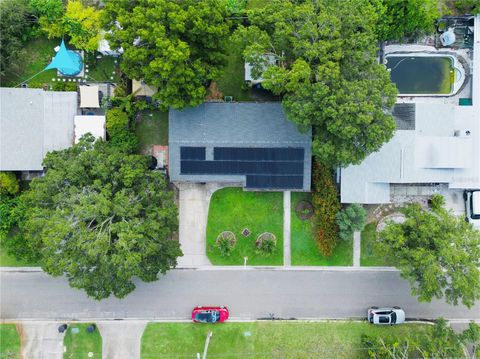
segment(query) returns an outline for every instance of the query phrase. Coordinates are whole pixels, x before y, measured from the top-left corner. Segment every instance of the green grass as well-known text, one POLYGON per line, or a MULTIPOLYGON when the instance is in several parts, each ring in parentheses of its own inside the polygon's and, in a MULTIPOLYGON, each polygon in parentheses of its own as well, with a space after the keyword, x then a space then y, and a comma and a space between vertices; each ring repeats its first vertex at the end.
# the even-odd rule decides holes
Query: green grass
POLYGON ((244 82, 244 62, 240 51, 230 42, 226 50, 228 55, 227 62, 222 74, 216 81, 219 91, 225 96, 233 96, 234 101, 252 101, 250 94, 251 91, 246 89, 242 89, 244 82))
POLYGON ((333 253, 330 257, 326 257, 321 254, 314 239, 313 232, 313 223, 314 217, 308 220, 300 220, 295 212, 295 208, 298 202, 302 200, 311 201, 311 193, 305 193, 293 192, 291 200, 291 259, 292 265, 315 266, 351 266, 353 263, 353 238, 348 241, 343 241, 339 239, 338 244, 333 253))
POLYGON ((4 241, 0 240, 0 267, 32 267, 39 266, 39 264, 35 262, 30 262, 23 260, 18 260, 13 256, 9 255, 6 250, 4 241))
POLYGON ((429 329, 429 325, 407 324, 391 327, 374 326, 367 323, 349 322, 345 323, 291 322, 253 322, 251 323, 229 323, 213 325, 204 325, 185 323, 151 323, 147 326, 142 338, 141 349, 141 358, 147 359, 155 357, 182 358, 195 358, 196 353, 202 353, 206 336, 209 330, 213 332, 208 351, 208 357, 235 358, 293 358, 297 359, 306 358, 344 358, 353 359, 366 357, 366 353, 361 350, 361 334, 404 337, 410 337, 424 333, 429 329))
POLYGON ((89 66, 89 72, 85 74, 88 75, 88 79, 98 82, 113 82, 115 83, 120 81, 120 78, 118 68, 118 60, 120 59, 110 56, 104 56, 100 59, 96 59, 93 54, 88 54, 89 58, 88 57, 87 63, 89 66), (117 61, 117 64, 114 62, 117 61), (111 72, 115 72, 114 74, 111 72), (110 78, 113 77, 113 79, 110 78))
POLYGON ((14 359, 20 358, 20 337, 15 324, 0 324, 0 358, 5 359, 14 359))
POLYGON ((168 112, 163 112, 158 110, 152 111, 147 111, 139 112, 137 119, 136 127, 135 131, 139 141, 140 150, 147 150, 152 145, 168 145, 168 112))
POLYGON ((102 358, 102 339, 97 327, 97 329, 92 333, 88 333, 86 330, 90 324, 86 323, 70 323, 64 338, 64 346, 66 347, 66 351, 64 354, 64 359, 73 358, 89 358, 87 353, 91 352, 94 354, 91 358, 102 358), (81 330, 76 334, 72 333, 72 328, 78 328, 81 330))
POLYGON ((377 234, 376 229, 377 223, 371 223, 366 225, 365 229, 361 232, 361 260, 360 262, 361 266, 392 266, 395 264, 385 256, 381 255, 375 247, 375 243, 377 239, 377 234))
POLYGON ((213 194, 210 204, 207 228, 207 256, 214 265, 243 265, 244 255, 248 257, 247 265, 283 265, 283 194, 279 192, 245 192, 240 188, 223 188, 213 194), (269 256, 264 256, 256 252, 255 241, 262 232, 270 232, 274 234, 277 240, 277 248, 275 253, 269 256), (215 245, 216 238, 222 231, 232 231, 236 237, 236 244, 229 257, 223 257, 215 245), (251 233, 248 237, 244 237, 241 233, 244 228, 248 228, 251 233))
MULTIPOLYGON (((60 39, 45 39, 41 38, 30 41, 24 46, 24 54, 19 56, 17 61, 12 64, 6 70, 5 76, 1 78, 2 86, 9 87, 15 86, 41 71, 51 60, 51 59, 55 54, 54 48, 60 44, 60 39)), ((51 83, 51 79, 56 77, 56 70, 52 69, 41 73, 28 82, 30 86, 34 86, 37 87, 44 83, 51 83)))

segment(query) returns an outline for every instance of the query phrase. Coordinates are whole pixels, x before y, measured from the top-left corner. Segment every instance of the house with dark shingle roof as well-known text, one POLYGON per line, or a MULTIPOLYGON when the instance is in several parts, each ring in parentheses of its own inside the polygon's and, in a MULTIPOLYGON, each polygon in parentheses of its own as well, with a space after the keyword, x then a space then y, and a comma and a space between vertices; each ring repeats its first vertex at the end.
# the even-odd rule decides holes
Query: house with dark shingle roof
POLYGON ((170 110, 169 117, 169 174, 172 182, 181 182, 204 183, 213 182, 229 184, 235 183, 251 190, 277 190, 310 191, 311 179, 311 128, 304 133, 299 132, 296 125, 287 119, 280 103, 205 103, 199 106, 182 110, 170 110))

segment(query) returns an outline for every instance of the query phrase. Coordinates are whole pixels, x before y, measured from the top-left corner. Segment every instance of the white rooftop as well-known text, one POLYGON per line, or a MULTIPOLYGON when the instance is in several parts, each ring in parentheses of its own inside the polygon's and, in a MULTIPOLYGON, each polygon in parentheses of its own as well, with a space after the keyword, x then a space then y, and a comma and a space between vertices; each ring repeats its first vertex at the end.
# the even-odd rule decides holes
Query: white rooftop
POLYGON ((82 108, 98 108, 100 107, 99 100, 99 86, 97 85, 82 85, 84 86, 79 86, 80 88, 80 97, 81 101, 80 106, 82 108))
POLYGON ((78 143, 81 137, 86 134, 90 133, 96 138, 105 139, 105 116, 92 116, 89 115, 85 116, 75 116, 74 121, 74 128, 75 138, 74 142, 78 143))

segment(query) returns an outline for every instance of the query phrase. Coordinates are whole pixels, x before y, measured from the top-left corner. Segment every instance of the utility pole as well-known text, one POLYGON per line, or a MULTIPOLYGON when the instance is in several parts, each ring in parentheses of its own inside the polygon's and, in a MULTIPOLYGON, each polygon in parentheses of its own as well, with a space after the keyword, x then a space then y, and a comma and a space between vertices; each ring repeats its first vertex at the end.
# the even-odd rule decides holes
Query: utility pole
MULTIPOLYGON (((207 335, 204 349, 202 359, 206 359, 207 357, 208 345, 209 347, 210 340, 213 334, 212 331, 209 331, 209 333, 207 335)), ((199 357, 199 355, 197 352, 197 357, 199 357)))

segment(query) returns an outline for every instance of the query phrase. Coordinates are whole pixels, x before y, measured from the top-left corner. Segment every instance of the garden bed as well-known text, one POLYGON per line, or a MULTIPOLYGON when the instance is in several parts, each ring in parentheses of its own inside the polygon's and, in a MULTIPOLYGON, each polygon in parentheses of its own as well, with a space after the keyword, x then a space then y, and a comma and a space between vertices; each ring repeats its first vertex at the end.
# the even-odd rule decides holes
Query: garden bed
POLYGON ((208 350, 209 357, 234 358, 345 358, 352 359, 368 357, 366 349, 362 350, 361 335, 403 338, 419 337, 432 327, 422 324, 406 324, 394 327, 374 326, 365 322, 361 323, 355 322, 340 323, 296 322, 277 321, 279 322, 226 323, 221 325, 200 325, 188 323, 150 323, 146 328, 142 338, 141 347, 141 358, 164 357, 177 357, 194 358, 196 353, 202 353, 207 333, 211 330, 213 334, 208 350))
POLYGON ((213 194, 210 204, 207 228, 207 255, 213 265, 243 265, 245 256, 249 257, 247 265, 283 265, 283 194, 278 192, 246 192, 239 188, 223 188, 213 194), (263 255, 256 249, 256 241, 259 235, 265 232, 271 232, 276 237, 276 251, 270 255, 263 255), (235 236, 236 240, 229 256, 223 256, 216 244, 219 234, 225 231, 231 231, 235 236), (249 233, 246 237, 242 232, 247 228, 249 233))
POLYGON ((302 201, 311 202, 311 194, 307 193, 293 192, 291 199, 291 261, 292 265, 311 266, 351 266, 353 263, 353 239, 346 241, 338 239, 338 243, 333 253, 330 257, 326 257, 321 254, 314 238, 314 216, 308 219, 302 220, 298 217, 306 217, 301 215, 299 216, 296 210, 298 203, 302 201))

